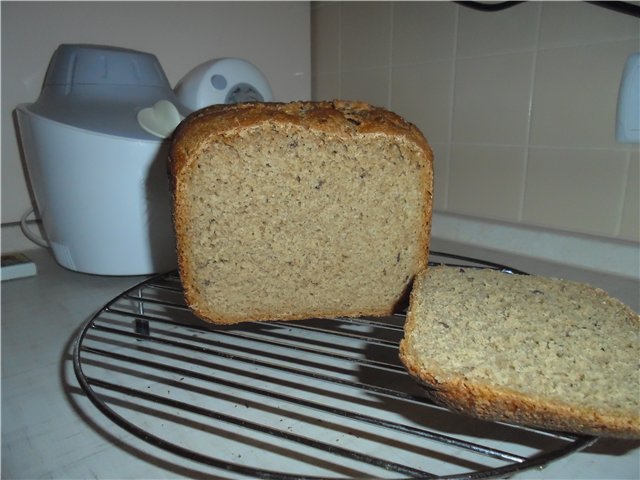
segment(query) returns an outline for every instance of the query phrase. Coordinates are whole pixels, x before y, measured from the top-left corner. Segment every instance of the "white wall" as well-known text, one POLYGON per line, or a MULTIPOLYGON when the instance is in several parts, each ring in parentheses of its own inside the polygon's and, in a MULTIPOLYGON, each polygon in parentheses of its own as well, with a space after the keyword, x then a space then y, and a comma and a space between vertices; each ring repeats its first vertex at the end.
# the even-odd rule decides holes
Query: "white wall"
POLYGON ((2 48, 2 102, 1 113, 2 135, 2 252, 12 251, 31 245, 19 232, 14 222, 31 206, 31 202, 17 145, 12 112, 16 105, 35 101, 38 97, 49 60, 56 47, 63 43, 84 43, 110 45, 140 50, 156 55, 164 69, 172 87, 193 67, 207 60, 227 56, 243 58, 255 64, 268 78, 277 100, 284 101, 310 98, 310 25, 309 2, 166 2, 1 2, 2 48))
POLYGON ((444 212, 634 241, 640 241, 639 146, 615 142, 615 119, 618 89, 627 56, 640 50, 640 20, 584 2, 526 2, 500 12, 479 12, 452 2, 323 2, 312 6, 313 98, 354 97, 393 109, 421 128, 436 152, 436 210, 444 212))
POLYGON ((640 276, 640 158, 638 145, 616 143, 615 122, 618 88, 627 57, 640 50, 640 20, 584 2, 526 2, 500 12, 479 12, 452 2, 357 1, 312 3, 312 90, 314 99, 355 98, 390 108, 417 125, 429 140, 435 152, 435 201, 434 234, 460 241, 563 261, 570 250, 571 261, 595 268, 604 268, 613 256, 625 274, 640 276))

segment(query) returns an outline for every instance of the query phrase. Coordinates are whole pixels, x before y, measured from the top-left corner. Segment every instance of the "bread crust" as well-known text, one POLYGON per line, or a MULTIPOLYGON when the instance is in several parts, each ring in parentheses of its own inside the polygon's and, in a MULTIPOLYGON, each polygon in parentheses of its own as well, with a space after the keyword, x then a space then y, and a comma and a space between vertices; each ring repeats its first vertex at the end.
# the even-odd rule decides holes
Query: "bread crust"
POLYGON ((305 128, 318 130, 348 139, 356 134, 377 133, 392 136, 406 137, 419 146, 432 167, 433 156, 430 146, 418 128, 391 111, 362 102, 354 101, 336 100, 332 101, 276 103, 278 102, 257 103, 223 104, 210 106, 192 113, 175 129, 173 140, 173 147, 170 154, 169 163, 171 178, 179 178, 180 172, 190 164, 213 138, 223 138, 244 129, 264 122, 276 124, 290 124, 305 128))
POLYGON ((553 403, 505 389, 467 381, 462 377, 455 377, 441 382, 429 371, 424 369, 417 364, 403 341, 400 348, 400 356, 410 375, 425 388, 433 400, 453 411, 488 421, 501 421, 552 430, 570 432, 578 434, 631 439, 640 439, 640 431, 637 422, 633 422, 632 418, 605 414, 594 409, 582 408, 559 403, 553 403))
POLYGON ((201 306, 194 285, 194 278, 184 251, 179 245, 185 241, 183 225, 187 221, 186 207, 183 202, 186 185, 183 181, 184 174, 207 146, 213 142, 231 142, 235 136, 248 128, 266 123, 272 125, 293 125, 306 129, 324 132, 348 141, 363 135, 382 135, 402 138, 416 145, 426 167, 419 171, 424 189, 424 210, 422 214, 422 233, 418 246, 420 253, 415 273, 427 266, 431 229, 433 178, 433 153, 427 141, 418 128, 393 112, 361 102, 336 100, 331 102, 247 103, 228 105, 214 105, 192 113, 177 128, 174 134, 168 165, 173 201, 173 218, 178 246, 178 264, 187 302, 196 315, 207 321, 224 324, 229 324, 243 321, 272 319, 291 320, 340 316, 387 315, 394 311, 402 295, 384 309, 374 308, 366 310, 317 310, 300 313, 257 311, 252 315, 222 315, 201 306))
MULTIPOLYGON (((456 412, 489 421, 499 421, 586 435, 632 439, 640 439, 640 412, 632 413, 628 411, 609 411, 558 401, 540 396, 521 393, 515 390, 470 379, 459 373, 450 371, 443 371, 446 367, 430 363, 425 357, 414 350, 409 340, 419 321, 413 307, 417 301, 417 297, 428 272, 426 270, 417 276, 410 300, 411 305, 407 314, 404 338, 400 341, 399 355, 409 374, 424 387, 431 398, 438 403, 456 412), (424 361, 418 360, 421 355, 424 361)), ((640 317, 626 306, 628 318, 640 328, 640 317)), ((600 289, 594 289, 595 293, 602 297, 603 302, 617 302, 600 289)))

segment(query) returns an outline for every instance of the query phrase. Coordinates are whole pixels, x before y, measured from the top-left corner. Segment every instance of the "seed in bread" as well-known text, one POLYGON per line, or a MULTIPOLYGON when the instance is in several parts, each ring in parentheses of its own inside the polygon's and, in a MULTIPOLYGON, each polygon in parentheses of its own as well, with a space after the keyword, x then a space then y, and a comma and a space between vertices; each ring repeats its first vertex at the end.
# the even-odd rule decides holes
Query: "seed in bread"
POLYGON ((178 263, 188 305, 202 318, 219 324, 251 320, 284 320, 334 316, 389 315, 410 285, 415 274, 426 267, 430 232, 433 173, 431 150, 420 131, 394 113, 359 102, 327 102, 261 103, 211 106, 189 116, 176 130, 170 161, 174 200, 174 219, 178 248, 178 263))
POLYGON ((488 420, 498 420, 576 433, 625 438, 640 438, 640 321, 637 313, 601 290, 579 283, 534 276, 508 274, 492 270, 462 269, 451 267, 433 267, 417 277, 413 290, 400 352, 401 359, 410 373, 426 386, 434 399, 454 410, 488 420))

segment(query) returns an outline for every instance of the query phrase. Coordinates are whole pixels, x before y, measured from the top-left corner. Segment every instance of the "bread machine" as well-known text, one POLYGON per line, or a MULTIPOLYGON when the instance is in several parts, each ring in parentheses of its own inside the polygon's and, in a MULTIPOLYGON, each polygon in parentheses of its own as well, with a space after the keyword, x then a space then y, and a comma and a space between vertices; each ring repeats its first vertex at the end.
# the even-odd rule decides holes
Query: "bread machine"
POLYGON ((101 275, 126 275, 147 274, 175 268, 175 243, 171 221, 169 187, 166 173, 167 137, 189 110, 179 104, 156 57, 148 53, 107 46, 65 44, 58 47, 49 64, 41 94, 35 103, 19 105, 16 110, 22 149, 32 188, 49 245, 58 263, 72 270, 101 275))

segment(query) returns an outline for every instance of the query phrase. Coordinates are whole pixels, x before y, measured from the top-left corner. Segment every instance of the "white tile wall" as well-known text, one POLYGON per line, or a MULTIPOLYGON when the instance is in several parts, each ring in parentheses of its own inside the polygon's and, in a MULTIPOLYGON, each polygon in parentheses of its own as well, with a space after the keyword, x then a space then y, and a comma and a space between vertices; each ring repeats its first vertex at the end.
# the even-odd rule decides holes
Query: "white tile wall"
POLYGON ((623 68, 629 54, 640 49, 638 39, 632 40, 608 42, 582 46, 557 48, 541 50, 537 54, 535 82, 533 96, 531 131, 531 142, 536 145, 572 147, 582 148, 586 147, 616 149, 623 147, 615 141, 615 120, 618 90, 623 68))
POLYGON ((340 42, 341 52, 340 64, 342 69, 347 71, 380 67, 388 67, 390 58, 391 45, 390 41, 391 31, 391 19, 392 5, 387 2, 369 1, 343 2, 340 11, 341 19, 340 42))
POLYGON ((482 144, 523 145, 527 138, 529 104, 532 76, 532 52, 514 54, 506 54, 456 59, 455 90, 453 110, 454 125, 453 130, 453 142, 482 144))
POLYGON ((528 170, 526 176, 525 197, 523 219, 526 223, 546 225, 552 227, 577 231, 588 227, 590 232, 606 236, 615 232, 620 217, 625 189, 627 166, 627 153, 623 151, 612 151, 593 149, 555 148, 531 147, 529 153, 528 170))
POLYGON ((456 9, 444 2, 407 2, 400 5, 394 3, 393 14, 392 45, 393 65, 409 65, 453 58, 456 43, 455 29, 451 28, 457 21, 456 9))
POLYGON ((640 193, 640 161, 640 153, 637 151, 630 153, 629 167, 626 173, 627 183, 625 187, 624 201, 619 228, 621 237, 626 238, 633 238, 640 229, 640 193))
POLYGON ((524 166, 523 162, 513 160, 524 158, 523 147, 507 145, 489 145, 457 144, 453 143, 450 159, 448 201, 450 208, 455 211, 463 211, 468 214, 481 217, 505 220, 517 221, 521 203, 521 188, 524 166))
MULTIPOLYGON (((542 10, 539 45, 541 49, 590 45, 638 38, 638 18, 627 16, 605 9, 595 7, 584 2, 562 2, 544 2, 542 10)), ((629 2, 637 5, 639 2, 629 2)))
POLYGON ((429 132, 429 140, 433 143, 445 143, 449 142, 451 111, 451 101, 454 86, 453 79, 453 67, 451 59, 431 62, 427 64, 393 66, 391 70, 391 83, 392 87, 391 104, 395 110, 400 111, 406 116, 412 118, 417 124, 426 124, 433 126, 429 132))
POLYGON ((518 7, 491 13, 483 12, 467 8, 459 9, 459 20, 457 32, 458 40, 457 55, 463 57, 492 55, 527 51, 531 50, 536 41, 538 31, 540 10, 542 6, 539 2, 527 2, 518 6, 518 7))
POLYGON ((451 2, 324 2, 312 4, 312 93, 315 99, 355 98, 393 109, 421 128, 435 151, 435 213, 460 215, 506 222, 525 228, 536 227, 634 242, 640 241, 640 194, 638 145, 620 144, 615 141, 615 117, 618 89, 627 55, 640 51, 640 20, 584 2, 527 2, 500 12, 479 12, 451 2))
POLYGON ((389 69, 385 67, 375 67, 357 70, 347 71, 341 72, 341 90, 343 98, 366 98, 370 103, 378 105, 384 105, 388 104, 389 88, 389 69))

